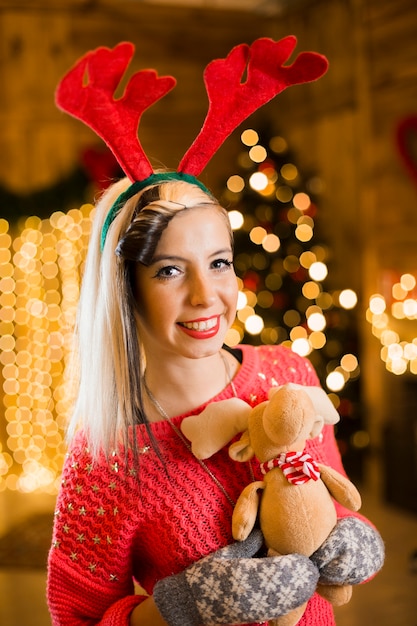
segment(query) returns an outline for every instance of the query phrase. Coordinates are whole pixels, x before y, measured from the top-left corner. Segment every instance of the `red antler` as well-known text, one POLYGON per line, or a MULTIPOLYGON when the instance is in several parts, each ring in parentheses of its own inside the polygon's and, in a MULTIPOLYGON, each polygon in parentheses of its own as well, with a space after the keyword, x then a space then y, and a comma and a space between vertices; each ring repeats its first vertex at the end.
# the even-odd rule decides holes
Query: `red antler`
POLYGON ((226 58, 213 61, 206 68, 204 77, 209 98, 209 109, 203 126, 198 136, 181 161, 178 171, 194 175, 198 175, 233 130, 251 114, 288 86, 316 80, 326 72, 328 65, 327 59, 323 56, 312 52, 300 53, 291 66, 283 66, 296 46, 296 37, 290 36, 276 42, 268 38, 260 38, 249 47, 245 43, 235 47, 226 58), (239 82, 247 66, 247 80, 243 83, 239 82))
POLYGON ((56 94, 56 102, 59 107, 85 123, 99 135, 110 148, 126 175, 133 181, 144 179, 153 173, 152 167, 142 148, 137 136, 138 127, 142 113, 175 86, 176 82, 174 78, 169 76, 159 78, 154 70, 143 70, 133 75, 120 99, 114 99, 114 93, 134 53, 134 45, 128 42, 119 43, 113 50, 103 47, 84 55, 64 77, 58 86, 56 94), (88 75, 88 84, 83 84, 86 71, 88 75))

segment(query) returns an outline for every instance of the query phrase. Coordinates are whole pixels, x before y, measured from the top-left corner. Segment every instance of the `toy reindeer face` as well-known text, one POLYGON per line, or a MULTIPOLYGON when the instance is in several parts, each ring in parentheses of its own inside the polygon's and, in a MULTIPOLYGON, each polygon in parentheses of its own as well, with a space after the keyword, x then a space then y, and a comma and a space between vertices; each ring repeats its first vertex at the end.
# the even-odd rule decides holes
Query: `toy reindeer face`
POLYGON ((340 417, 323 388, 289 383, 281 387, 271 388, 269 395, 270 399, 253 408, 241 399, 234 398, 208 405, 201 414, 185 418, 181 425, 181 430, 191 443, 193 452, 196 457, 202 459, 208 458, 220 450, 238 434, 243 433, 241 440, 231 446, 231 455, 235 460, 244 461, 249 459, 255 454, 254 450, 263 450, 268 454, 279 446, 290 446, 298 437, 306 439, 316 437, 324 424, 336 424, 340 417), (309 414, 309 420, 299 406, 305 406, 304 411, 309 414), (281 414, 281 419, 276 419, 276 413, 281 414), (285 396, 287 407, 284 411, 285 396))
POLYGON ((287 386, 283 386, 274 393, 270 400, 255 407, 249 417, 247 431, 238 442, 233 443, 228 450, 232 459, 239 461, 247 461, 255 455, 262 463, 282 453, 291 450, 303 450, 307 439, 313 438, 319 434, 324 424, 324 417, 317 414, 313 403, 308 394, 301 389, 292 389, 287 386))

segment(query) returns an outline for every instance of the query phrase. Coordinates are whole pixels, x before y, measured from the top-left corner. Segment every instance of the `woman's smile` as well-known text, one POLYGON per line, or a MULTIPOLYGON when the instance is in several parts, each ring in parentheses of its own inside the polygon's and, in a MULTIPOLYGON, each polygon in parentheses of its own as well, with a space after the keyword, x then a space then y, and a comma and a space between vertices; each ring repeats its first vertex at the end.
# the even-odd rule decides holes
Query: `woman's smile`
POLYGON ((204 339, 212 337, 216 335, 219 330, 220 326, 220 316, 216 316, 206 319, 200 319, 191 321, 183 322, 179 322, 178 325, 188 334, 198 339, 204 339))

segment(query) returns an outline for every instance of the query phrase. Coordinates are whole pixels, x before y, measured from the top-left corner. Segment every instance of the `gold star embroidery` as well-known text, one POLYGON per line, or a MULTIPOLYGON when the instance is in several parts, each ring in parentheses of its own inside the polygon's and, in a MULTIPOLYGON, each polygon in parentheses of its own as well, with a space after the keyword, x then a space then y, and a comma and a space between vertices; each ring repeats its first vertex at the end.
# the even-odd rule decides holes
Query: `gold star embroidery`
POLYGON ((93 539, 94 544, 96 545, 100 544, 101 540, 101 538, 97 536, 96 535, 93 539))
POLYGON ((113 512, 113 514, 115 517, 118 513, 118 507, 114 507, 113 512))
POLYGON ((109 484, 109 488, 112 490, 116 489, 117 487, 117 485, 115 481, 113 481, 109 484))
POLYGON ((81 542, 81 543, 85 541, 85 537, 84 533, 81 533, 77 535, 77 541, 81 542))
POLYGON ((92 572, 94 572, 96 570, 97 564, 95 563, 91 563, 88 565, 88 569, 92 572))
POLYGON ((88 473, 92 473, 91 472, 93 468, 93 464, 92 463, 88 463, 85 468, 88 473))
POLYGON ((77 494, 81 494, 83 488, 82 485, 77 485, 75 489, 77 493, 77 494))
POLYGON ((118 579, 117 575, 111 574, 110 575, 109 580, 113 582, 113 581, 117 581, 118 579))
POLYGON ((79 558, 78 557, 77 553, 73 552, 72 552, 70 556, 70 558, 74 561, 75 561, 79 558))
POLYGON ((74 508, 72 503, 70 502, 67 507, 69 511, 73 511, 74 508))
POLYGON ((100 507, 97 511, 97 515, 100 516, 104 516, 105 512, 105 509, 102 507, 100 507))
POLYGON ((53 542, 53 548, 58 548, 60 547, 60 543, 62 543, 58 540, 57 540, 53 542))
POLYGON ((72 463, 71 467, 74 469, 77 469, 78 467, 78 462, 73 462, 75 463, 72 463))
POLYGON ((111 465, 111 468, 116 474, 119 470, 118 462, 117 461, 111 465))
POLYGON ((112 544, 112 540, 111 537, 107 535, 106 540, 107 544, 110 544, 108 545, 112 544))
MULTIPOLYGON (((136 469, 132 468, 130 468, 129 471, 129 475, 134 477, 138 474, 137 473, 136 469)), ((139 452, 140 454, 142 449, 143 450, 143 447, 139 452)))
POLYGON ((65 524, 62 528, 63 532, 66 534, 68 534, 69 530, 70 529, 68 524, 65 524))
MULTIPOLYGON (((145 454, 151 449, 150 446, 147 445, 139 449, 139 454, 145 454)), ((135 472, 136 474, 136 471, 135 472)))
POLYGON ((99 486, 97 485, 93 485, 92 488, 93 492, 96 493, 100 490, 99 486))
POLYGON ((250 402, 252 403, 256 402, 257 398, 257 395, 255 394, 250 394, 250 402))
POLYGON ((61 513, 59 509, 58 509, 54 512, 54 516, 56 517, 60 516, 60 512, 61 513))
POLYGON ((86 515, 86 509, 83 505, 82 507, 80 507, 79 511, 79 515, 84 516, 86 515))

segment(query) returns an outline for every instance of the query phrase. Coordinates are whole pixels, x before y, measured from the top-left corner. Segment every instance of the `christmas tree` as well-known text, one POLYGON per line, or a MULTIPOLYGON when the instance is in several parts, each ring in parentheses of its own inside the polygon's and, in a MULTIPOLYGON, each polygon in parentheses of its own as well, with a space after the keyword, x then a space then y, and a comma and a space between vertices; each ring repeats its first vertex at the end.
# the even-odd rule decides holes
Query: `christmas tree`
POLYGON ((241 135, 243 147, 237 161, 237 173, 229 177, 221 194, 221 203, 228 208, 235 237, 235 266, 240 288, 237 319, 227 338, 230 346, 242 342, 254 344, 283 344, 312 361, 323 387, 327 390, 343 419, 337 427, 337 438, 346 464, 351 465, 354 473, 360 472, 361 461, 369 439, 363 429, 359 406, 359 370, 357 333, 353 310, 357 302, 356 294, 348 288, 331 291, 326 288, 331 247, 318 242, 316 223, 319 211, 316 198, 319 194, 321 183, 317 176, 304 177, 296 165, 285 138, 247 128, 241 135))

